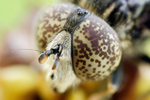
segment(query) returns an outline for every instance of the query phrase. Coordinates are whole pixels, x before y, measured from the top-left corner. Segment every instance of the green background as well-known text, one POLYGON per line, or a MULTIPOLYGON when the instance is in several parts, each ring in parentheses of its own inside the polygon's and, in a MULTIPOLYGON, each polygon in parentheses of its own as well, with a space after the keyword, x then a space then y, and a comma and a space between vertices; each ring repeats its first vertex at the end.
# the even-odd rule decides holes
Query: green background
POLYGON ((50 5, 59 1, 60 0, 0 0, 0 45, 2 41, 5 33, 10 30, 18 26, 19 26, 20 23, 24 21, 23 20, 27 17, 31 15, 29 15, 34 8, 39 8, 45 6, 50 5))

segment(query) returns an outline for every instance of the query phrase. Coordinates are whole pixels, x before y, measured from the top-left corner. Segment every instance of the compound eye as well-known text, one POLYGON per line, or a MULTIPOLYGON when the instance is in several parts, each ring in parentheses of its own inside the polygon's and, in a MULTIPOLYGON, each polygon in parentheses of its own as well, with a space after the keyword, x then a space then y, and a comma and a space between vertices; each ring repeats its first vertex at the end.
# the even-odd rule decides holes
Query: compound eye
MULTIPOLYGON (((110 75, 116 68, 119 65, 122 53, 121 50, 121 46, 116 32, 104 21, 100 18, 95 15, 92 14, 87 17, 81 17, 85 15, 79 16, 80 19, 84 18, 84 19, 75 30, 73 34, 72 43, 72 50, 73 58, 72 56, 73 62, 74 71, 77 77, 83 80, 88 81, 88 80, 91 81, 101 80, 110 75)), ((83 9, 85 13, 86 10, 83 9)))

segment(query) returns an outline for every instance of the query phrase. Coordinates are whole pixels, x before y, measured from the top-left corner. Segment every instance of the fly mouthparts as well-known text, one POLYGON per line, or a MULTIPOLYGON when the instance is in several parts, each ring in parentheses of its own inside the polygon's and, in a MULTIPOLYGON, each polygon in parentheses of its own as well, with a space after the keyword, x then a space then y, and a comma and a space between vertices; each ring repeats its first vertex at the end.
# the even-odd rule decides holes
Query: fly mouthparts
POLYGON ((53 67, 52 65, 52 70, 55 70, 58 65, 59 61, 59 53, 56 53, 55 57, 54 58, 53 67))

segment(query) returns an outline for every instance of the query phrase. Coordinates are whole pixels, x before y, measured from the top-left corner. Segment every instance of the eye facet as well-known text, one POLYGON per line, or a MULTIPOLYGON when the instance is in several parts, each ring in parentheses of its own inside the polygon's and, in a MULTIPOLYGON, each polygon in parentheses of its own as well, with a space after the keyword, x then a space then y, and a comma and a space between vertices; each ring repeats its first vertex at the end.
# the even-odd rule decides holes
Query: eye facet
POLYGON ((115 70, 119 63, 121 58, 121 48, 118 37, 116 33, 106 22, 94 15, 91 15, 85 19, 76 29, 74 32, 72 40, 72 49, 73 55, 72 60, 73 58, 73 64, 74 70, 76 74, 80 79, 85 80, 99 80, 103 79, 115 70))

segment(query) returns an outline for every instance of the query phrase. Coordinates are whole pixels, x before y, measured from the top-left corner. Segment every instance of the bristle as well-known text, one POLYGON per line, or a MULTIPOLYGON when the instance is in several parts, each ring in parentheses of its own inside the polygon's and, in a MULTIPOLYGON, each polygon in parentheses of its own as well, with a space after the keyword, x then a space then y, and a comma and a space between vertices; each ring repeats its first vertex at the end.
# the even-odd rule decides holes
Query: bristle
POLYGON ((42 53, 44 51, 33 49, 14 49, 13 48, 12 53, 14 53, 21 50, 34 51, 36 51, 42 53))

